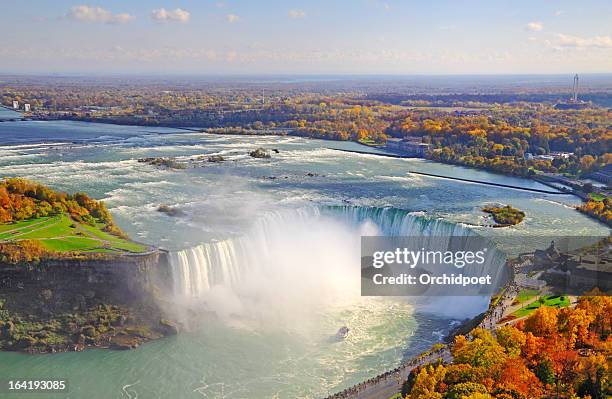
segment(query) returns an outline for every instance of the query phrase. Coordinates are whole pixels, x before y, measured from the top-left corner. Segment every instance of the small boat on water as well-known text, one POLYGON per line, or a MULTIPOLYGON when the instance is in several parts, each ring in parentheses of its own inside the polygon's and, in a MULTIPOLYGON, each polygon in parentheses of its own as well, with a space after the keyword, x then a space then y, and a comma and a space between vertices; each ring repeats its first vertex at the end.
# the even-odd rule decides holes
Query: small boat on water
POLYGON ((349 328, 345 326, 342 326, 337 332, 335 337, 341 340, 345 339, 348 336, 349 332, 349 328))

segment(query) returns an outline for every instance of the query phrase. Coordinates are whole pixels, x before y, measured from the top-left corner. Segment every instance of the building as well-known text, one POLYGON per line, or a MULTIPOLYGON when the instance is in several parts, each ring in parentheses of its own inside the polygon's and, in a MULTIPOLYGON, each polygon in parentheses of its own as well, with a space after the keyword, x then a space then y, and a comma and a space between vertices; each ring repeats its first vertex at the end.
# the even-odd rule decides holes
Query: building
POLYGON ((25 103, 27 104, 24 104, 24 111, 27 112, 31 112, 31 107, 29 103, 25 103))
POLYGON ((573 154, 574 153, 568 152, 556 151, 552 151, 551 150, 550 155, 557 159, 569 159, 573 154))
POLYGON ((581 295, 596 288, 605 293, 610 294, 612 289, 612 259, 610 241, 604 240, 594 245, 574 250, 570 252, 562 253, 553 244, 545 251, 536 251, 535 255, 541 267, 548 268, 545 273, 549 285, 564 293, 581 295))
POLYGON ((605 166, 605 167, 598 171, 592 174, 591 177, 592 179, 608 185, 612 185, 612 164, 608 165, 605 166))
POLYGON ((12 103, 13 109, 18 109, 19 107, 19 102, 15 100, 12 103))
POLYGON ((601 291, 609 294, 612 289, 612 259, 610 250, 611 248, 609 243, 603 245, 587 251, 576 250, 565 265, 568 273, 568 283, 569 287, 588 291, 596 287, 601 291))
POLYGON ((422 143, 420 138, 406 138, 402 139, 394 138, 387 139, 385 148, 388 150, 399 153, 403 155, 411 156, 416 157, 424 157, 431 148, 431 144, 422 143))
POLYGON ((569 152, 552 151, 548 154, 542 155, 534 155, 531 153, 525 153, 525 159, 528 160, 547 160, 552 161, 556 159, 568 159, 574 154, 569 152))
POLYGON ((531 158, 534 160, 545 160, 552 161, 556 158, 554 156, 550 155, 536 155, 531 158))

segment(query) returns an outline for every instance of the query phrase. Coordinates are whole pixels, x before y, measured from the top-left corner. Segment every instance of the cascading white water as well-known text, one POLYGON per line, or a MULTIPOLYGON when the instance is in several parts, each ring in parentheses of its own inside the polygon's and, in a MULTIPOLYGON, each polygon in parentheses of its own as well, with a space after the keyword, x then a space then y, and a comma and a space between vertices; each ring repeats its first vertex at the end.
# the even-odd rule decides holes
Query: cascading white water
POLYGON ((231 284, 239 278, 238 266, 240 262, 237 254, 239 239, 204 244, 185 250, 170 253, 170 262, 172 266, 172 272, 175 293, 186 295, 197 296, 206 291, 216 284, 231 284))
MULTIPOLYGON (((375 235, 423 237, 423 245, 427 245, 437 237, 455 237, 477 235, 468 228, 441 220, 412 214, 401 209, 343 206, 327 206, 323 207, 308 207, 267 213, 257 220, 251 230, 244 236, 206 244, 170 253, 170 260, 175 294, 184 297, 199 297, 213 287, 221 285, 232 289, 248 271, 263 271, 270 268, 276 260, 275 245, 297 246, 310 245, 308 239, 291 241, 290 234, 301 235, 316 234, 316 228, 326 231, 322 225, 332 222, 344 226, 343 232, 349 232, 358 243, 359 235, 375 235)), ((333 250, 333 246, 327 247, 329 240, 336 240, 333 236, 318 246, 314 242, 309 250, 313 252, 333 250)), ((310 267, 308 264, 299 267, 310 267)), ((354 248, 358 253, 358 246, 354 248)))

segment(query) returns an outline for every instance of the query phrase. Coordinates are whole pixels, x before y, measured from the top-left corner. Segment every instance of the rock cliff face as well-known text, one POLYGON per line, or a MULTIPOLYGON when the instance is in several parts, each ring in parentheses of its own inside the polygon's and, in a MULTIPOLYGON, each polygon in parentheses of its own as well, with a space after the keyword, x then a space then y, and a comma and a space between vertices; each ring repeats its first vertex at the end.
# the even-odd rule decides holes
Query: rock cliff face
POLYGON ((80 350, 88 346, 130 348, 148 340, 157 338, 177 329, 168 327, 171 322, 164 318, 159 305, 171 282, 167 254, 161 250, 147 254, 134 256, 127 255, 96 259, 44 260, 36 264, 0 265, 0 349, 23 350, 34 352, 72 350, 80 350))
POLYGON ((67 300, 81 295, 91 299, 95 298, 99 300, 115 300, 125 302, 141 299, 169 281, 167 258, 166 252, 156 251, 145 255, 131 256, 118 256, 105 259, 44 260, 37 264, 20 264, 16 265, 0 264, 0 288, 3 293, 19 293, 25 291, 31 294, 40 290, 52 290, 56 300, 62 299, 67 300))

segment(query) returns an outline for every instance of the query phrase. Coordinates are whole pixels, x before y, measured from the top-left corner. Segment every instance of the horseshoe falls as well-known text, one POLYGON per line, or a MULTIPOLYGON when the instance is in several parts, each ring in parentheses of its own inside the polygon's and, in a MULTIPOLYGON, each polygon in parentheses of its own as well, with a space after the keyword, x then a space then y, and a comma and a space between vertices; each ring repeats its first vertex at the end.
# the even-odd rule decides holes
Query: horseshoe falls
POLYGON ((530 186, 538 183, 414 159, 396 159, 334 151, 329 147, 352 150, 360 148, 354 143, 327 142, 290 137, 250 137, 210 135, 173 129, 51 121, 25 121, 0 123, 0 135, 20 138, 20 145, 0 145, 0 175, 28 177, 67 192, 83 191, 105 201, 117 224, 133 238, 168 250, 170 263, 169 289, 177 304, 176 315, 185 321, 180 335, 149 343, 133 351, 90 350, 80 353, 26 356, 16 353, 0 352, 0 374, 3 378, 56 377, 80 382, 71 386, 70 397, 99 399, 127 397, 123 388, 139 398, 271 398, 318 398, 337 391, 397 366, 402 360, 427 349, 448 331, 449 324, 480 312, 484 303, 474 303, 472 297, 432 300, 422 303, 410 298, 361 297, 359 279, 360 236, 374 235, 432 237, 478 234, 517 253, 526 244, 542 248, 550 244, 549 235, 607 235, 609 231, 571 208, 579 202, 571 197, 545 195, 408 175, 407 170, 530 186), (519 226, 501 229, 470 227, 483 221, 482 205, 508 202, 528 215, 519 226), (145 157, 177 157, 184 162, 220 153, 228 162, 178 170, 164 170, 136 161, 145 157), (245 154, 259 147, 278 149, 271 160, 254 159, 245 154), (182 210, 183 217, 172 217, 156 211, 162 203, 182 210), (339 342, 333 338, 341 325, 351 328, 346 340, 339 342), (93 378, 90 370, 104 370, 93 378), (52 134, 57 143, 46 141, 52 134), (58 142, 69 143, 59 149, 58 142))

